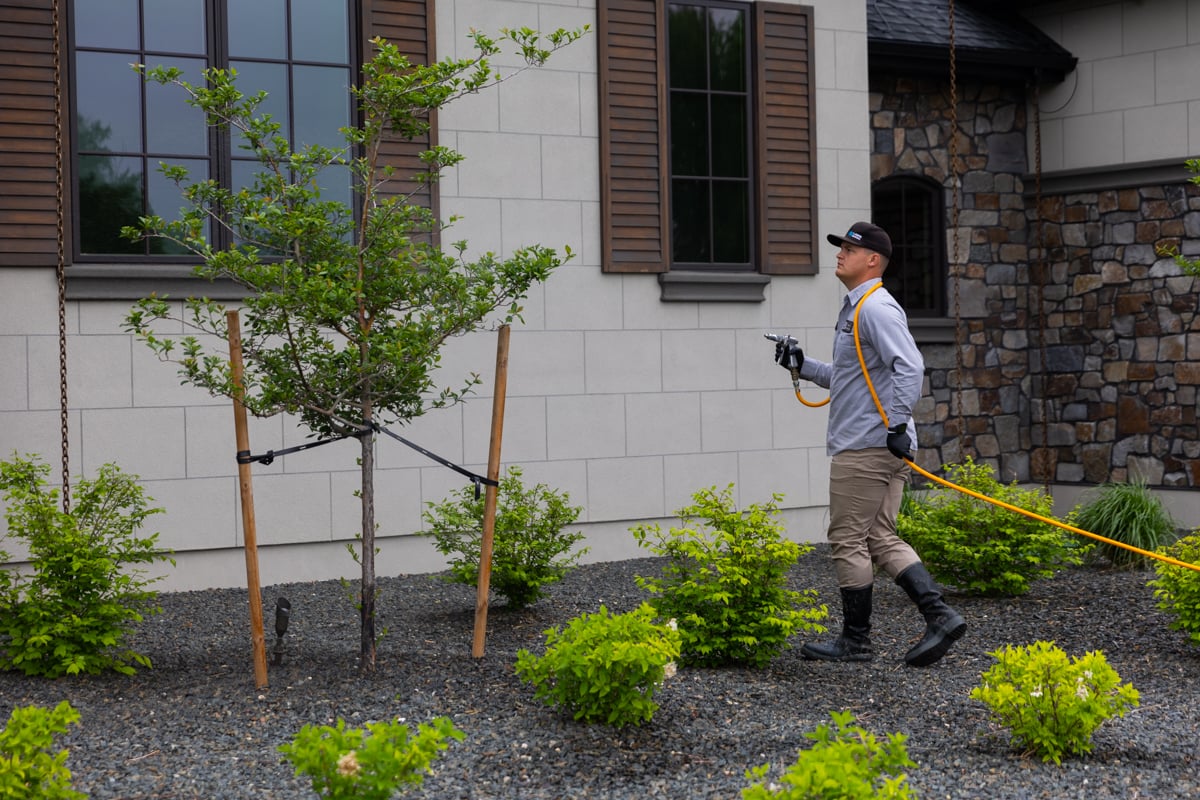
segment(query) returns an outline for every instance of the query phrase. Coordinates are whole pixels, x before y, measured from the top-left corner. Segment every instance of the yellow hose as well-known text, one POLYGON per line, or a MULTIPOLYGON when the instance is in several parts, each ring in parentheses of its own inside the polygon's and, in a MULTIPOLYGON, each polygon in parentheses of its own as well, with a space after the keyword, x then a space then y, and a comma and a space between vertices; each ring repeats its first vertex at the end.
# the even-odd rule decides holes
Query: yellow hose
MULTIPOLYGON (((1200 565, 1188 563, 1168 556, 1132 546, 1035 513, 966 488, 932 474, 918 465, 911 459, 904 459, 913 470, 936 483, 975 498, 1044 523, 1058 527, 1069 532, 1176 566, 1200 572, 1200 565)), ((861 309, 866 300, 873 292, 882 287, 881 281, 867 291, 856 306, 852 324, 857 356, 869 391, 885 427, 889 427, 888 417, 880 401, 870 376, 863 354, 860 337, 858 320, 861 309)), ((802 400, 807 405, 814 405, 802 400)))
POLYGON ((797 385, 795 388, 795 397, 804 405, 811 408, 818 408, 828 404, 831 398, 827 397, 821 401, 813 402, 806 400, 802 395, 800 390, 797 385))

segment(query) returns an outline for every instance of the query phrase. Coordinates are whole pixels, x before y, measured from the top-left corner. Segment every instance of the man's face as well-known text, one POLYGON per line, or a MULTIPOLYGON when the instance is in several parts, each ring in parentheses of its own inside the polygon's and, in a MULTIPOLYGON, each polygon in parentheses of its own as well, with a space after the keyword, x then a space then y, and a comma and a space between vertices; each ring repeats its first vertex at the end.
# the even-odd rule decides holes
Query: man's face
POLYGON ((844 241, 839 250, 835 274, 847 289, 852 289, 866 280, 880 276, 882 272, 882 256, 875 251, 844 241))

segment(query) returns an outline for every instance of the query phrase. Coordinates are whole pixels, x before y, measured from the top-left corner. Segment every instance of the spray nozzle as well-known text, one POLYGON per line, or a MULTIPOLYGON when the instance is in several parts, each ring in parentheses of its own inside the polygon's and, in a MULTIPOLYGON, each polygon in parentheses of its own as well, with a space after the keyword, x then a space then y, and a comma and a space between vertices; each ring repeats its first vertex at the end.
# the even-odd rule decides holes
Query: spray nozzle
POLYGON ((801 378, 799 370, 802 357, 798 344, 798 340, 788 334, 777 334, 767 333, 763 336, 769 340, 777 342, 783 350, 783 354, 779 353, 779 347, 777 347, 777 359, 782 355, 778 362, 790 371, 794 386, 798 387, 801 378))

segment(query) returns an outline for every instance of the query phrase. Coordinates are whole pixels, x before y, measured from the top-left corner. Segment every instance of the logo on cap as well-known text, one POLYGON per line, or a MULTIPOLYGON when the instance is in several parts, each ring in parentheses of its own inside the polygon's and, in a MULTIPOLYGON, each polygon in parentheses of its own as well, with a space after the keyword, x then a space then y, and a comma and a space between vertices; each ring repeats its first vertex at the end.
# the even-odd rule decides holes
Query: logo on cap
POLYGON ((846 238, 850 238, 860 242, 863 238, 861 234, 853 230, 851 230, 846 233, 846 238))

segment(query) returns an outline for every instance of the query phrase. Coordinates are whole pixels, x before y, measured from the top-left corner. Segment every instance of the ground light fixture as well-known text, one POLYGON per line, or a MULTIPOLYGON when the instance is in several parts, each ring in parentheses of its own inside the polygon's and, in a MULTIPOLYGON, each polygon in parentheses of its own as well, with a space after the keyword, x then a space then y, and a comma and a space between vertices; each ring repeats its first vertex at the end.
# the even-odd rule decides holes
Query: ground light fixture
POLYGON ((283 644, 283 638, 287 631, 290 619, 291 607, 290 601, 286 598, 281 597, 276 600, 275 621, 276 642, 273 652, 273 665, 281 665, 284 651, 283 644))

